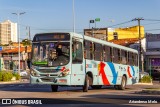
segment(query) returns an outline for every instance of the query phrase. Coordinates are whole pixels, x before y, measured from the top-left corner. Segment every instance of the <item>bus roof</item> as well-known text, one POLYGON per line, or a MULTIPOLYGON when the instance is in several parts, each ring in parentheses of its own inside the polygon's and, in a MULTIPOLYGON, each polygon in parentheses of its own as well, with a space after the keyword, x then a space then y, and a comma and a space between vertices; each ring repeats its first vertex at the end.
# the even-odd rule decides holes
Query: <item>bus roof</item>
POLYGON ((138 51, 134 49, 130 48, 120 45, 109 42, 103 40, 88 36, 76 33, 72 32, 51 32, 49 33, 40 33, 35 35, 35 36, 45 34, 59 33, 64 33, 65 34, 69 33, 73 38, 74 35, 74 37, 83 39, 84 38, 86 40, 91 41, 97 43, 101 43, 101 44, 113 47, 125 50, 130 51, 136 53, 138 53, 138 51))
POLYGON ((79 34, 71 32, 70 33, 71 35, 76 37, 79 38, 83 38, 83 35, 84 37, 84 39, 90 41, 97 43, 101 43, 101 44, 113 47, 125 50, 130 51, 136 53, 138 53, 138 51, 134 49, 130 48, 120 45, 109 42, 108 42, 104 40, 99 39, 92 37, 84 35, 79 34))

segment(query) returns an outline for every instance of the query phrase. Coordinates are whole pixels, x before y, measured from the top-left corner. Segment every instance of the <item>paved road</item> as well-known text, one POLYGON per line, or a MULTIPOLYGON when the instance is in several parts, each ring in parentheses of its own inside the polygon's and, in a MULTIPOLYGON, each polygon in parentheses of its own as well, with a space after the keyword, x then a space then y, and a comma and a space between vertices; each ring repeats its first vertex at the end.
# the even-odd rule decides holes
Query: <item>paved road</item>
MULTIPOLYGON (((103 87, 102 89, 98 90, 89 90, 89 92, 82 92, 82 87, 59 87, 59 92, 51 92, 50 86, 48 85, 34 85, 30 84, 27 82, 21 82, 23 83, 5 84, 0 84, 0 98, 11 98, 17 100, 35 100, 40 101, 40 99, 43 104, 47 104, 46 106, 52 106, 48 104, 57 104, 59 105, 57 106, 64 106, 59 104, 69 104, 68 106, 72 106, 70 104, 73 104, 77 106, 84 106, 82 105, 89 106, 106 106, 106 104, 109 106, 132 106, 150 106, 155 107, 159 105, 155 104, 136 104, 132 101, 144 101, 140 103, 146 103, 147 100, 152 101, 152 103, 156 103, 156 101, 158 101, 160 105, 160 95, 155 95, 157 96, 150 94, 151 95, 145 94, 138 94, 134 92, 140 91, 145 88, 155 88, 160 87, 160 84, 156 82, 153 86, 147 85, 139 85, 127 86, 127 89, 123 91, 121 90, 115 90, 113 87, 109 86, 103 87), (128 103, 131 102, 132 104, 128 103)), ((25 106, 27 107, 32 105, 18 105, 21 106, 25 106)), ((40 106, 44 106, 45 105, 38 105, 38 107, 40 106)), ((16 107, 18 106, 16 105, 11 105, 16 107)), ((10 106, 8 105, 2 105, 5 106, 10 106)))

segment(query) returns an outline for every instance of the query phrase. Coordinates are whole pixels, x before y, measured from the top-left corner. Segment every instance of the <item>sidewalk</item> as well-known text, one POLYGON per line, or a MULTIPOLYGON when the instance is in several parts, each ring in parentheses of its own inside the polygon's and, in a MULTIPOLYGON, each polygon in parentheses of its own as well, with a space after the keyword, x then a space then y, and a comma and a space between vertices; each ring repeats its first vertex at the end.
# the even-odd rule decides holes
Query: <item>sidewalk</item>
POLYGON ((6 81, 4 82, 0 81, 0 85, 3 84, 10 84, 23 83, 29 83, 29 80, 27 79, 23 79, 19 80, 11 81, 6 81))
POLYGON ((136 85, 140 87, 141 87, 141 91, 137 91, 134 93, 139 94, 150 94, 154 95, 152 94, 156 95, 160 95, 160 85, 159 81, 153 81, 153 83, 150 83, 146 84, 148 83, 144 83, 134 84, 136 85))

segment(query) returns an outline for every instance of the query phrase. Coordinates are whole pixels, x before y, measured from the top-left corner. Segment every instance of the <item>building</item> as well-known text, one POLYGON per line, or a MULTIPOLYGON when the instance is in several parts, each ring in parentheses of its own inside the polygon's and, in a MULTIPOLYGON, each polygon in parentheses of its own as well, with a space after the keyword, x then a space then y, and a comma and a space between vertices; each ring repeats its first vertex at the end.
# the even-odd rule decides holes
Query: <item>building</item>
MULTIPOLYGON (((114 41, 119 40, 117 41, 122 41, 126 42, 126 43, 133 40, 138 40, 139 38, 139 26, 131 26, 133 27, 121 28, 98 28, 88 29, 84 29, 84 35, 90 36, 104 40, 108 41, 112 41, 110 42, 114 41), (125 41, 124 40, 128 39, 129 40, 125 41)), ((140 26, 141 38, 141 39, 144 38, 144 27, 142 26, 140 26)))
MULTIPOLYGON (((18 47, 16 47, 17 43, 16 43, 11 46, 6 46, 9 48, 6 48, 1 51, 0 50, 1 58, 3 58, 4 64, 5 69, 9 70, 18 69, 18 58, 19 60, 18 54, 19 50, 18 52, 18 47)), ((28 65, 27 67, 27 60, 30 56, 31 52, 31 46, 21 46, 20 49, 20 69, 27 69, 28 65)))
POLYGON ((146 66, 148 70, 150 69, 155 70, 160 70, 160 41, 159 43, 160 39, 160 34, 146 34, 146 63, 147 61, 146 66))
POLYGON ((84 35, 93 37, 104 40, 108 41, 108 37, 107 36, 108 34, 107 30, 108 32, 108 28, 95 28, 91 29, 84 29, 84 35))
MULTIPOLYGON (((121 28, 108 28, 108 41, 115 40, 120 40, 123 39, 121 40, 126 39, 139 39, 139 26, 131 26, 133 27, 121 28)), ((144 27, 142 26, 140 26, 141 38, 144 38, 144 33, 145 35, 144 31, 144 27)))
POLYGON ((17 23, 14 23, 9 20, 7 20, 1 23, 0 24, 0 44, 3 45, 8 44, 12 41, 13 42, 17 42, 17 38, 18 40, 17 35, 17 23))

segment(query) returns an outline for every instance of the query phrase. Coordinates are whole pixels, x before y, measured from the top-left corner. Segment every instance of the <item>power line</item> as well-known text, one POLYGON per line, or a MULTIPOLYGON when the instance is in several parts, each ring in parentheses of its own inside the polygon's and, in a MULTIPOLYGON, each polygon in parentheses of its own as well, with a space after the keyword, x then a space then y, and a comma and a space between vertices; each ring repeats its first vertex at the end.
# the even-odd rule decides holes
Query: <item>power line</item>
POLYGON ((147 30, 144 31, 151 31, 160 30, 160 29, 149 29, 147 30))
POLYGON ((117 24, 109 26, 108 27, 118 26, 119 25, 126 24, 132 22, 132 20, 128 21, 117 24))
POLYGON ((160 22, 154 22, 154 23, 142 24, 146 26, 147 25, 155 24, 159 24, 160 22))
POLYGON ((154 19, 143 19, 146 21, 160 21, 160 20, 154 19))

